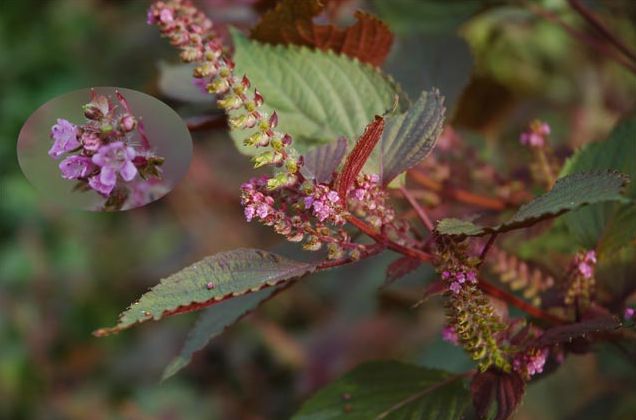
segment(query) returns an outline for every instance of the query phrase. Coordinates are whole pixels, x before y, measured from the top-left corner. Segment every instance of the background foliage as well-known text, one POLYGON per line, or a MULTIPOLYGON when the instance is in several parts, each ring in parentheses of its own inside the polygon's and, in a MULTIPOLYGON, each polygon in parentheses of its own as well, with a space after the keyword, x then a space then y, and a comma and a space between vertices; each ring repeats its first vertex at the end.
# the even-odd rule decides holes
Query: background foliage
MULTIPOLYGON (((318 388, 367 359, 392 358, 459 372, 471 367, 463 352, 438 338, 443 316, 438 302, 432 301, 415 311, 409 309, 432 273, 423 268, 378 294, 390 257, 377 257, 368 264, 321 274, 275 298, 195 356, 191 366, 168 381, 158 384, 164 367, 177 353, 193 317, 186 315, 155 325, 149 325, 100 341, 90 334, 97 327, 110 324, 118 312, 161 278, 211 253, 241 247, 268 248, 287 256, 299 257, 266 229, 243 223, 237 188, 252 170, 222 128, 194 135, 195 151, 189 174, 169 196, 149 206, 122 214, 99 214, 61 210, 36 195, 19 170, 14 152, 17 134, 23 122, 39 105, 66 91, 92 86, 119 86, 140 90, 164 99, 186 118, 212 107, 206 104, 192 106, 164 96, 158 88, 158 61, 175 59, 173 51, 145 21, 145 1, 7 0, 0 4, 0 220, 0 417, 13 418, 114 418, 218 418, 285 418, 318 388)), ((352 10, 364 6, 384 17, 398 37, 385 67, 412 97, 434 86, 443 91, 452 123, 480 146, 481 153, 505 173, 522 173, 528 159, 516 139, 529 118, 539 117, 551 122, 555 144, 562 152, 608 136, 618 117, 634 107, 636 79, 614 63, 597 59, 592 52, 574 41, 558 27, 512 5, 477 14, 471 0, 448 10, 433 1, 345 2, 342 15, 351 24, 352 10)), ((609 418, 623 418, 634 411, 633 403, 621 396, 634 390, 634 370, 608 348, 597 355, 571 357, 558 372, 528 387, 528 395, 516 418, 596 418, 600 413, 609 418)), ((213 18, 247 28, 257 20, 249 1, 204 0, 213 18)), ((634 4, 622 2, 627 13, 613 14, 616 1, 602 15, 634 46, 634 4)), ((562 0, 542 1, 548 7, 560 7, 562 0)), ((527 254, 542 252, 539 242, 527 254)))

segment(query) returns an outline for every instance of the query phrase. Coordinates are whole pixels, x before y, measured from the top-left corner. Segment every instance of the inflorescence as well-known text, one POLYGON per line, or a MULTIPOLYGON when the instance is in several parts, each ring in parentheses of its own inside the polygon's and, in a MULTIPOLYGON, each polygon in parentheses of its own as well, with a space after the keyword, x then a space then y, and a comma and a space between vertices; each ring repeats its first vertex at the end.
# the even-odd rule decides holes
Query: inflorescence
POLYGON ((161 179, 161 169, 164 159, 153 152, 149 142, 145 135, 141 121, 132 114, 128 102, 120 92, 116 92, 117 102, 91 91, 91 101, 83 107, 86 120, 84 124, 76 125, 65 119, 58 119, 51 129, 51 136, 53 143, 48 153, 51 158, 58 159, 67 154, 58 166, 64 179, 78 181, 77 189, 93 190, 105 198, 104 210, 120 209, 125 205, 132 207, 144 204, 149 201, 146 192, 150 191, 150 184, 146 185, 150 180, 152 185, 157 185, 156 181, 161 179))

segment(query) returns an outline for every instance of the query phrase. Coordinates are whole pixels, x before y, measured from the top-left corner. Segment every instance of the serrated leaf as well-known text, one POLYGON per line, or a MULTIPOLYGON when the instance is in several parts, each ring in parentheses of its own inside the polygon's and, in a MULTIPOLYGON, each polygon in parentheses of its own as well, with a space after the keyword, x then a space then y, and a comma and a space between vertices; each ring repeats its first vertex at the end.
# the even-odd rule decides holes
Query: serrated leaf
POLYGON ((419 98, 407 112, 400 115, 391 116, 387 117, 384 131, 380 143, 370 160, 378 169, 374 172, 381 175, 383 183, 387 185, 397 176, 416 165, 432 151, 443 128, 445 109, 443 103, 443 98, 436 89, 429 92, 423 91, 419 98))
POLYGON ((297 420, 305 420, 348 419, 352 420, 385 419, 460 419, 469 402, 470 396, 462 381, 463 375, 454 375, 446 372, 393 361, 379 361, 362 364, 316 393, 313 397, 304 404, 299 412, 293 418, 297 420))
MULTIPOLYGON (((291 134, 294 139, 294 145, 302 154, 314 146, 330 142, 344 135, 351 143, 362 134, 366 125, 377 115, 382 115, 394 108, 395 99, 400 95, 397 86, 378 70, 351 58, 331 52, 313 51, 305 47, 293 46, 269 45, 249 40, 234 30, 233 35, 235 50, 233 58, 236 64, 236 74, 246 74, 254 85, 262 94, 265 101, 261 109, 270 114, 275 109, 279 118, 278 130, 291 134)), ((231 132, 238 148, 245 153, 254 153, 253 148, 247 148, 241 143, 253 130, 238 130, 231 132)))
POLYGON ((491 411, 492 403, 496 402, 496 413, 493 420, 504 420, 510 418, 522 400, 525 392, 525 383, 521 377, 515 372, 507 373, 493 369, 475 374, 471 383, 471 391, 473 403, 478 418, 488 418, 491 411))
POLYGON ((252 310, 271 295, 277 289, 273 288, 269 288, 260 291, 231 299, 217 304, 201 313, 194 326, 188 334, 185 343, 178 356, 175 357, 165 369, 162 376, 162 380, 168 379, 189 364, 194 353, 200 350, 204 347, 214 338, 219 335, 228 327, 236 322, 252 310))
POLYGON ((576 323, 558 326, 546 330, 540 337, 530 343, 528 346, 538 348, 545 347, 568 342, 573 340, 573 339, 616 329, 621 325, 619 321, 612 316, 608 315, 589 319, 576 323))
POLYGON ((275 44, 288 44, 303 45, 324 50, 330 50, 344 54, 375 66, 381 65, 389 52, 393 41, 393 36, 387 25, 377 18, 367 13, 360 11, 355 12, 356 23, 350 27, 342 29, 332 25, 317 25, 311 20, 324 9, 325 2, 317 0, 281 0, 275 8, 267 12, 253 30, 250 38, 260 41, 275 44))
POLYGON ((347 138, 341 137, 334 142, 325 144, 312 149, 304 155, 304 163, 301 169, 301 173, 305 178, 315 180, 319 183, 328 183, 332 180, 334 172, 336 171, 347 152, 347 138))
POLYGON ((173 315, 198 310, 230 298, 252 292, 306 275, 315 269, 315 265, 291 260, 265 251, 252 249, 238 249, 217 254, 206 258, 164 279, 121 314, 117 325, 111 328, 104 328, 93 332, 97 337, 119 332, 137 324, 151 320, 157 320, 173 315))
MULTIPOLYGON (((626 196, 632 199, 631 203, 622 204, 608 203, 591 206, 571 213, 564 218, 565 223, 581 245, 587 248, 597 248, 600 258, 614 254, 636 238, 636 219, 634 215, 636 208, 636 182, 632 182, 626 192, 626 196)), ((588 145, 573 155, 566 163, 562 171, 563 175, 580 171, 610 169, 618 170, 635 179, 636 175, 636 117, 631 117, 620 122, 611 133, 606 141, 588 145)))
POLYGON ((621 193, 627 182, 627 177, 615 171, 606 171, 602 172, 586 172, 576 173, 559 179, 551 190, 519 208, 512 218, 502 224, 495 226, 483 226, 464 220, 450 218, 441 220, 435 229, 441 234, 460 237, 475 236, 480 236, 490 233, 499 233, 530 226, 540 221, 558 216, 564 213, 585 205, 601 202, 612 201, 626 201, 621 193))

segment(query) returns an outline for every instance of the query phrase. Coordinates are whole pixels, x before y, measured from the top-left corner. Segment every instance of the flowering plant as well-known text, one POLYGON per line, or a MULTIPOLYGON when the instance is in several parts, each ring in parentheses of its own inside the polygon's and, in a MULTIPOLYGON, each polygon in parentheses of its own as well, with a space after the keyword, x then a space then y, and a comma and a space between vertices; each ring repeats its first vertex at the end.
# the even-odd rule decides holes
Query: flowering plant
POLYGON ((86 122, 81 125, 76 125, 65 119, 58 119, 51 129, 51 136, 53 143, 48 153, 50 157, 57 160, 63 158, 59 164, 62 178, 77 181, 76 189, 84 191, 94 191, 104 198, 100 208, 109 211, 140 206, 150 201, 147 194, 151 185, 156 185, 162 176, 161 166, 165 159, 155 153, 145 133, 141 119, 134 116, 126 99, 119 91, 114 92, 117 102, 92 90, 90 102, 83 106, 86 122))
MULTIPOLYGON (((253 178, 242 185, 240 194, 246 220, 265 224, 289 241, 300 243, 308 251, 327 250, 317 262, 299 262, 263 250, 243 249, 216 254, 166 278, 122 313, 118 325, 96 331, 97 336, 112 334, 140 323, 213 306, 195 327, 181 355, 166 369, 166 378, 187 364, 191 356, 224 327, 231 324, 262 302, 310 273, 358 262, 388 250, 401 255, 387 268, 387 285, 427 263, 433 266, 439 277, 424 288, 421 301, 437 294, 445 299, 446 316, 443 338, 463 348, 477 367, 459 375, 393 362, 377 362, 359 367, 319 393, 304 405, 298 417, 332 418, 343 412, 366 418, 428 417, 428 413, 445 413, 442 418, 462 418, 467 409, 469 394, 464 382, 469 381, 475 415, 486 418, 493 409, 499 419, 510 417, 521 400, 527 383, 557 368, 569 354, 590 351, 595 342, 621 343, 633 339, 633 309, 625 304, 634 282, 613 295, 600 285, 598 267, 619 255, 632 253, 636 230, 633 224, 634 189, 627 184, 635 169, 621 159, 619 150, 633 146, 634 119, 624 120, 607 141, 577 152, 564 164, 556 158, 549 141, 550 125, 539 121, 532 122, 519 141, 533 152, 531 183, 544 190, 535 197, 521 190, 515 180, 484 176, 482 171, 473 171, 497 185, 494 196, 484 196, 452 186, 444 169, 444 152, 462 150, 461 135, 444 125, 445 103, 438 90, 424 91, 412 105, 391 81, 374 68, 385 57, 393 37, 384 24, 367 15, 357 15, 360 25, 344 30, 315 25, 300 13, 290 26, 284 26, 294 2, 282 2, 252 31, 253 42, 234 32, 235 51, 233 56, 225 49, 210 20, 187 0, 156 1, 148 11, 148 19, 180 52, 182 61, 195 64, 193 75, 228 115, 228 123, 256 167, 271 166, 271 174, 253 178), (274 71, 282 72, 295 65, 282 85, 290 85, 308 60, 319 72, 335 63, 341 75, 356 74, 339 85, 335 70, 332 78, 318 77, 328 93, 310 88, 309 75, 299 83, 318 109, 300 125, 284 124, 284 115, 273 110, 278 86, 267 94, 254 88, 249 74, 242 73, 258 53, 264 58, 261 67, 276 53, 283 57, 274 71), (567 213, 563 222, 572 231, 582 232, 583 239, 560 263, 560 274, 551 275, 494 246, 500 236, 532 227, 567 213), (444 199, 491 212, 484 222, 466 218, 431 217, 427 208, 444 199), (432 192, 424 205, 406 185, 402 174, 408 171, 411 179, 432 192), (314 140, 333 127, 339 136, 312 144, 303 140, 311 123, 323 129, 310 132, 314 140), (630 219, 627 236, 612 230, 617 217, 630 219), (361 80, 376 80, 365 86, 367 95, 344 88, 361 80), (400 213, 395 196, 407 202, 416 221, 409 220, 408 212, 400 213), (372 24, 376 38, 364 38, 358 32, 372 24), (424 161, 438 142, 442 153, 424 161), (511 306, 525 315, 508 313, 511 306), (257 41, 285 45, 275 48, 257 41), (347 132, 355 138, 342 138, 347 132)), ((285 98, 300 94, 288 86, 285 98)), ((475 168, 488 169, 483 163, 475 162, 475 168)))

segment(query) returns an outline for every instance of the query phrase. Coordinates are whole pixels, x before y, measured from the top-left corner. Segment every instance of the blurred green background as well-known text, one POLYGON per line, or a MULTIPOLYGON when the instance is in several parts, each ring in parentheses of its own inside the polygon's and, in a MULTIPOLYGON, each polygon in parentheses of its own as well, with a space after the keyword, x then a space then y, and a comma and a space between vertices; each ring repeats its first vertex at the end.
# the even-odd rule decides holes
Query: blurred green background
MULTIPOLYGON (((158 383, 162 370, 178 350, 194 318, 192 314, 143 326, 113 337, 95 339, 90 333, 97 328, 114 324, 117 314, 163 276, 216 251, 241 247, 270 248, 294 257, 299 251, 283 244, 266 228, 244 223, 238 198, 239 184, 250 176, 250 163, 236 152, 223 128, 194 134, 194 157, 188 174, 171 194, 149 206, 123 213, 103 214, 64 210, 38 196, 18 168, 15 150, 18 132, 30 114, 49 99, 69 91, 94 86, 116 86, 140 90, 164 100, 186 117, 213 106, 194 106, 171 100, 158 90, 158 62, 176 60, 176 53, 145 21, 146 0, 2 0, 0 10, 0 419, 55 419, 236 419, 287 418, 313 390, 365 359, 395 358, 458 371, 470 365, 461 351, 438 339, 443 319, 440 302, 433 301, 416 310, 410 309, 431 273, 424 268, 387 291, 376 291, 391 256, 378 257, 368 264, 323 274, 301 283, 271 301, 205 348, 187 369, 164 383, 158 383)), ((455 126, 476 133, 486 150, 512 150, 500 166, 509 172, 525 164, 516 144, 518 133, 530 118, 541 117, 553 124, 557 145, 571 148, 606 135, 619 116, 633 109, 636 96, 636 77, 615 64, 599 58, 555 26, 517 7, 502 7, 467 20, 480 8, 480 2, 462 0, 446 20, 420 0, 378 1, 341 1, 341 15, 362 6, 371 7, 389 22, 399 36, 386 67, 413 97, 422 87, 437 86, 447 95, 455 126)), ((615 390, 633 386, 636 370, 609 350, 600 355, 571 356, 559 372, 531 386, 517 419, 606 418, 633 418, 634 406, 616 396, 615 390)), ((597 3, 618 33, 635 46, 634 3, 628 0, 597 3)), ((217 19, 243 26, 252 24, 257 14, 248 1, 200 1, 217 19)), ((563 0, 542 1, 544 7, 563 8, 563 0)), ((582 25, 575 17, 565 16, 574 25, 582 25)))

